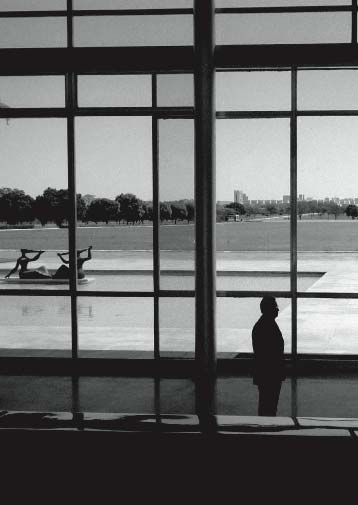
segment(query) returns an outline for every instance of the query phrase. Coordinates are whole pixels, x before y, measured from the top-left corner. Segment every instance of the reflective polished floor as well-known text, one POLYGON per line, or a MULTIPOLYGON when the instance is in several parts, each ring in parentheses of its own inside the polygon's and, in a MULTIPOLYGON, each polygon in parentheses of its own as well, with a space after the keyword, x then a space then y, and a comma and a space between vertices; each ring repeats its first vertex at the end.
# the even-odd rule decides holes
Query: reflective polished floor
MULTIPOLYGON (((196 415, 200 402, 200 396, 193 380, 189 378, 118 377, 90 377, 84 376, 77 378, 67 376, 1 375, 0 380, 0 410, 13 411, 46 412, 82 412, 113 413, 189 415, 196 415)), ((296 378, 289 377, 283 384, 278 407, 278 416, 303 417, 358 418, 358 373, 305 376, 296 378)), ((238 416, 256 416, 258 396, 257 391, 250 376, 224 376, 217 379, 215 388, 212 414, 238 416)))

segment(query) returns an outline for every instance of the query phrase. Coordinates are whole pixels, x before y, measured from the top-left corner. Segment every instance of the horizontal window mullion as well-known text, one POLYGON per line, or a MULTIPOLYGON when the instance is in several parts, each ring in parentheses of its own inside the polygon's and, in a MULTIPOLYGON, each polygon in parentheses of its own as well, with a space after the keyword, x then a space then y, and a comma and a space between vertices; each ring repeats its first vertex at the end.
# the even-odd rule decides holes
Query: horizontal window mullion
POLYGON ((191 8, 178 8, 174 9, 99 9, 95 10, 77 9, 72 11, 74 16, 79 17, 84 17, 92 16, 90 17, 111 16, 149 16, 172 15, 193 15, 194 10, 191 8))
POLYGON ((147 298, 154 297, 154 291, 97 291, 91 290, 93 291, 76 291, 77 298, 84 297, 96 297, 100 298, 104 297, 115 298, 147 298))
POLYGON ((0 118, 63 118, 69 116, 136 116, 155 116, 160 119, 190 118, 194 118, 194 109, 190 107, 157 108, 157 109, 142 107, 81 107, 77 108, 73 111, 69 111, 65 107, 45 108, 0 108, 0 118))
MULTIPOLYGON (((227 291, 219 290, 215 293, 217 297, 237 298, 244 298, 268 296, 274 296, 280 298, 291 298, 292 296, 291 291, 262 291, 258 290, 252 291, 242 291, 238 290, 232 291, 227 291)), ((358 293, 346 292, 314 292, 310 291, 300 292, 298 290, 297 295, 298 298, 314 298, 337 299, 358 299, 358 293)))
POLYGON ((67 289, 59 290, 34 289, 22 289, 16 288, 18 289, 0 289, 0 296, 25 296, 23 297, 30 296, 66 296, 70 297, 71 291, 67 289))
MULTIPOLYGON (((239 119, 262 118, 289 118, 291 113, 288 111, 216 111, 216 119, 239 119)), ((310 116, 316 117, 319 116, 325 117, 334 116, 358 116, 358 109, 349 110, 344 109, 340 110, 297 110, 297 116, 309 117, 310 116)))
POLYGON ((297 297, 300 298, 314 298, 335 299, 358 299, 358 294, 357 292, 353 293, 349 292, 316 292, 311 291, 307 292, 297 292, 297 297))
POLYGON ((54 17, 67 17, 67 10, 59 10, 57 11, 4 11, 0 12, 0 18, 33 18, 54 17))
POLYGON ((159 290, 159 297, 165 298, 169 298, 173 297, 178 298, 184 298, 195 297, 195 291, 193 290, 159 290))
MULTIPOLYGON (((215 8, 215 14, 270 14, 301 13, 351 12, 352 8, 351 5, 341 6, 343 5, 329 6, 321 5, 323 6, 309 6, 255 7, 239 7, 215 8)), ((191 8, 179 8, 167 9, 75 9, 72 12, 74 17, 90 17, 113 16, 151 16, 174 15, 193 15, 195 9, 191 8)), ((22 11, 9 11, 0 12, 0 17, 5 18, 38 17, 56 17, 60 16, 67 17, 67 10, 45 11, 47 10, 22 11)))
POLYGON ((216 8, 215 11, 216 14, 273 14, 296 13, 309 13, 342 12, 351 12, 352 10, 351 4, 344 6, 340 5, 332 6, 323 5, 321 6, 299 6, 265 7, 230 7, 216 8))
POLYGON ((273 296, 281 298, 291 298, 293 294, 289 291, 266 291, 268 290, 263 291, 259 290, 251 291, 240 291, 238 290, 232 291, 216 290, 216 297, 237 298, 251 298, 267 296, 273 296))
POLYGON ((194 117, 194 111, 193 107, 167 107, 163 108, 141 107, 79 107, 74 110, 74 115, 83 116, 148 116, 155 115, 158 117, 162 118, 169 117, 167 118, 186 117, 194 117))
POLYGON ((63 118, 67 117, 68 113, 65 107, 51 108, 0 108, 0 118, 4 118, 8 119, 15 118, 63 118))
POLYGON ((261 118, 290 118, 290 111, 216 111, 216 119, 240 119, 261 118))
POLYGON ((297 116, 358 116, 358 109, 355 109, 351 110, 316 110, 318 111, 312 110, 297 110, 297 116))

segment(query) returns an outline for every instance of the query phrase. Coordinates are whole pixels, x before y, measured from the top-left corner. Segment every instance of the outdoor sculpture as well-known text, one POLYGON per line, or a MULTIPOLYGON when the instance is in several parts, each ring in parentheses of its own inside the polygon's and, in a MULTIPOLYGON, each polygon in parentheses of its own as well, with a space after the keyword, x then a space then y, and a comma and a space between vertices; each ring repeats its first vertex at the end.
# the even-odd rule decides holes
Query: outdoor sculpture
MULTIPOLYGON (((78 279, 85 279, 85 274, 83 270, 83 264, 92 258, 91 251, 93 246, 89 246, 88 248, 77 251, 77 275, 78 279), (81 257, 82 252, 83 253, 87 251, 88 254, 87 257, 81 257)), ((65 260, 63 256, 69 255, 69 252, 59 253, 57 254, 61 260, 65 265, 61 265, 52 277, 54 279, 69 279, 70 274, 70 270, 68 266, 69 260, 65 260)))
POLYGON ((29 269, 28 266, 29 262, 37 261, 39 258, 45 251, 41 251, 26 249, 21 249, 21 256, 17 259, 15 267, 5 276, 6 280, 8 278, 20 268, 19 273, 19 279, 51 279, 51 275, 45 266, 41 266, 35 269, 29 269), (34 257, 30 258, 26 255, 29 253, 37 253, 34 257))
MULTIPOLYGON (((12 275, 19 270, 19 277, 18 282, 24 281, 25 282, 44 282, 51 283, 52 281, 56 283, 69 281, 70 275, 70 269, 67 265, 71 262, 63 257, 70 254, 68 253, 70 252, 56 253, 64 264, 59 267, 53 275, 49 272, 47 268, 43 265, 35 269, 29 269, 28 264, 39 259, 41 255, 46 251, 39 250, 21 249, 21 256, 16 261, 15 267, 5 276, 5 279, 9 281, 16 281, 16 279, 10 279, 11 275, 12 275), (28 257, 27 253, 37 253, 32 257, 28 257)), ((86 279, 83 269, 83 264, 92 258, 91 249, 92 251, 92 245, 87 248, 77 251, 77 276, 81 284, 94 279, 86 279), (81 254, 87 251, 87 257, 81 257, 81 254)))

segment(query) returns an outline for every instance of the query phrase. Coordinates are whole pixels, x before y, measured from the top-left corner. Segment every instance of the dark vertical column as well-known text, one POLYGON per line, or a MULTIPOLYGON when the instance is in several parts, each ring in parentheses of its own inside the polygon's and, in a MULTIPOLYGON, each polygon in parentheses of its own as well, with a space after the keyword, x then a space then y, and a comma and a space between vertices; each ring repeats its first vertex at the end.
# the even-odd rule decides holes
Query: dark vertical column
POLYGON ((76 101, 76 82, 74 73, 68 73, 66 76, 66 98, 67 120, 67 140, 68 162, 68 180, 69 202, 69 250, 70 272, 70 281, 71 313, 72 354, 73 359, 78 359, 78 328, 77 305, 77 281, 76 236, 77 219, 76 190, 75 163, 75 136, 74 113, 74 109, 76 101))
MULTIPOLYGON (((160 254, 159 231, 159 219, 160 215, 159 202, 159 164, 158 160, 159 154, 158 121, 158 117, 154 114, 152 117, 152 155, 153 199, 153 276, 154 298, 154 359, 160 359, 159 308, 160 273, 160 254)), ((152 106, 155 110, 157 106, 157 78, 156 74, 152 74, 152 106)))
POLYGON ((357 0, 352 0, 352 34, 351 41, 352 39, 352 44, 357 44, 357 0))
POLYGON ((292 358, 295 362, 297 355, 297 68, 292 66, 291 75, 291 111, 290 134, 290 210, 290 259, 292 308, 291 306, 292 348, 292 358))
POLYGON ((216 221, 215 182, 215 134, 214 57, 214 0, 195 0, 194 7, 195 97, 195 198, 196 220, 196 256, 195 260, 196 276, 195 288, 196 292, 196 328, 195 332, 196 338, 195 354, 198 367, 201 375, 215 376, 216 366, 216 340, 215 307, 216 303, 215 232, 216 221))

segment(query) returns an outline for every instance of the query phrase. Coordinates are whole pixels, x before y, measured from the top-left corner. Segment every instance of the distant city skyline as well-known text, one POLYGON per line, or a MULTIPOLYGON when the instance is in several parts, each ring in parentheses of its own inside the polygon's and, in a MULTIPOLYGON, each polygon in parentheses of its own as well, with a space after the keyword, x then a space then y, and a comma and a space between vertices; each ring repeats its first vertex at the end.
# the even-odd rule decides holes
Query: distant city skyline
MULTIPOLYGON (((291 197, 287 194, 282 196, 281 200, 273 199, 250 199, 248 195, 241 189, 235 189, 233 192, 233 198, 232 202, 243 204, 263 204, 261 203, 270 204, 279 204, 281 203, 286 204, 290 203, 291 197)), ((326 196, 322 198, 318 198, 311 196, 304 197, 306 196, 301 193, 297 195, 297 201, 304 201, 308 202, 312 201, 321 202, 331 202, 336 203, 342 205, 346 205, 353 204, 358 205, 358 197, 352 197, 326 196)))

